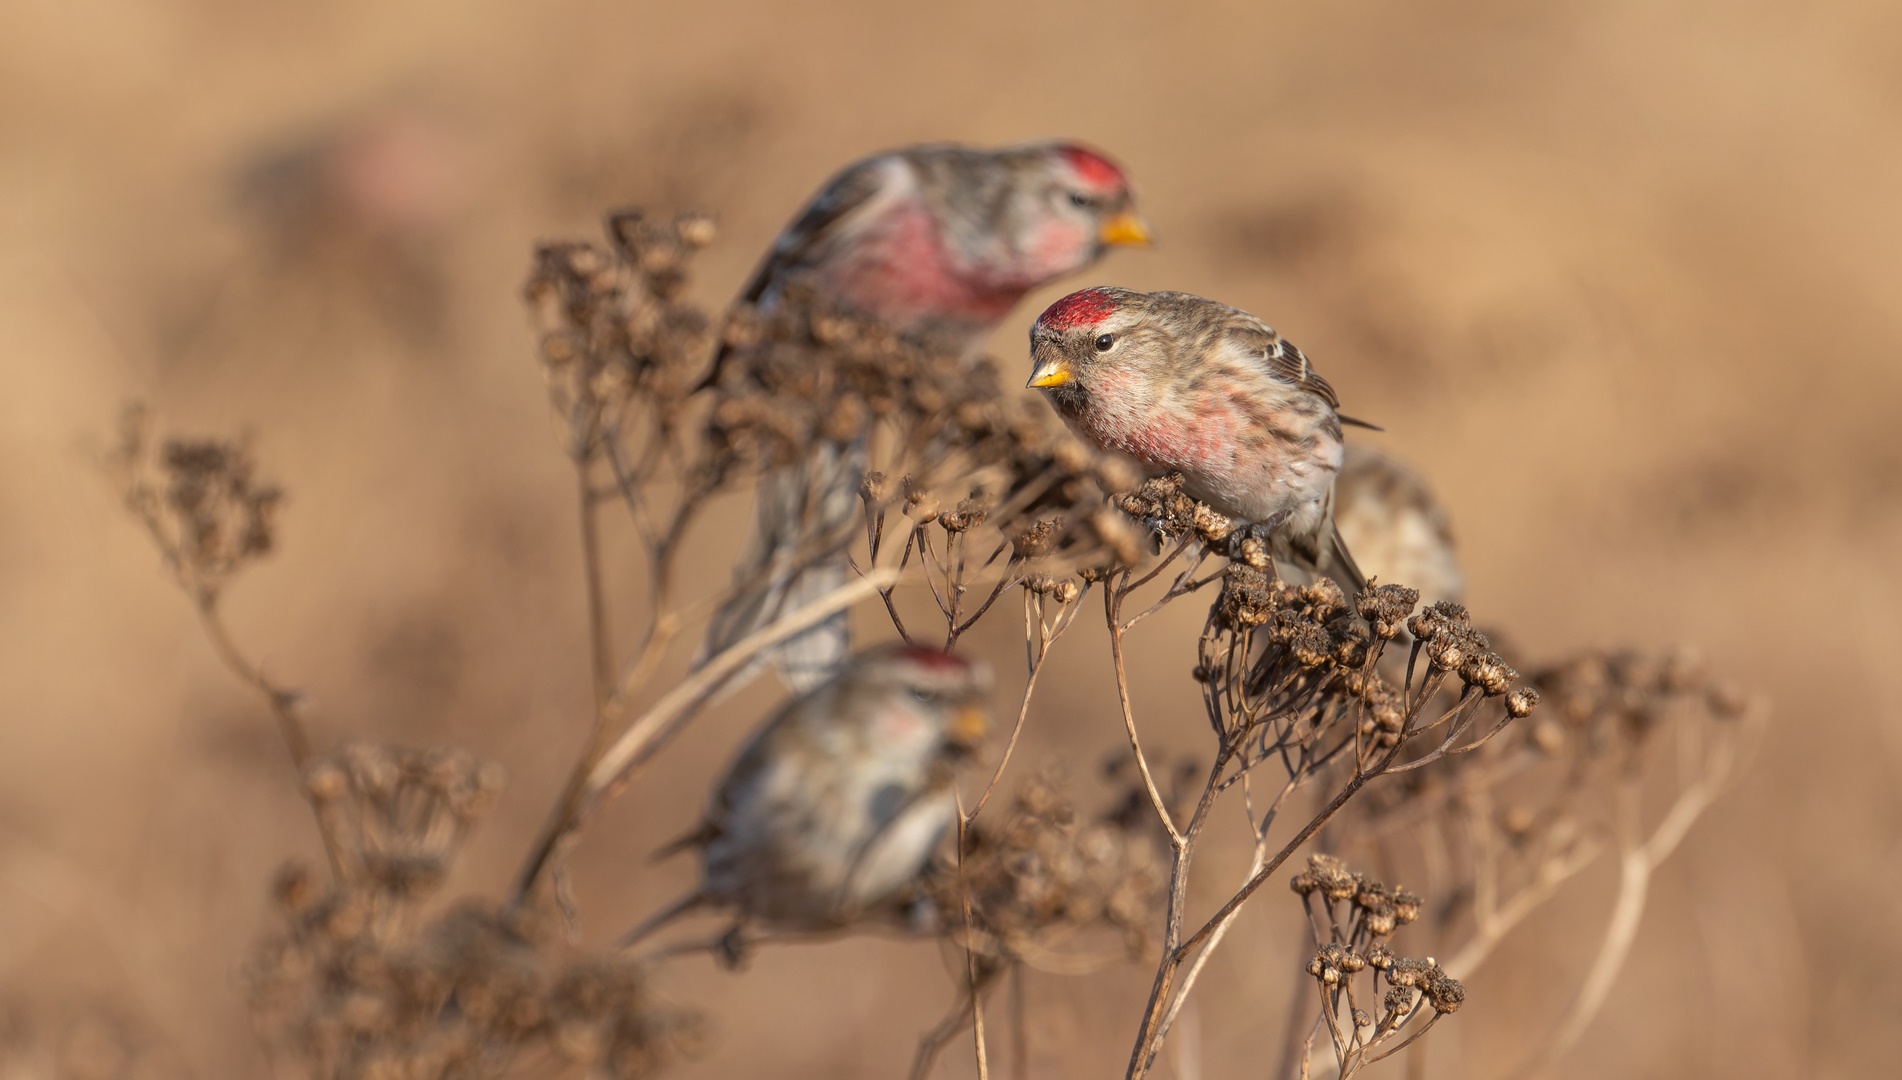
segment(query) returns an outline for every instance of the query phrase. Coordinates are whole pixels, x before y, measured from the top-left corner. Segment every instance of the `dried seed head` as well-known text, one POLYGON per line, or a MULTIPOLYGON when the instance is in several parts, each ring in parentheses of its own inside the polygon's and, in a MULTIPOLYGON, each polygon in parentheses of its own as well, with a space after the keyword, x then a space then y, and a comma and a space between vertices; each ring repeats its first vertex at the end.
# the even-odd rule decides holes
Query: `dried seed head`
POLYGON ((1419 599, 1419 591, 1402 585, 1377 585, 1359 593, 1356 598, 1356 612, 1367 622, 1374 635, 1383 640, 1391 640, 1399 636, 1419 599))
POLYGON ((936 495, 920 486, 909 475, 902 479, 905 497, 904 513, 914 520, 922 523, 933 518, 939 513, 940 501, 936 495))
POLYGON ((680 241, 689 248, 697 250, 710 246, 717 238, 718 231, 716 222, 710 215, 694 212, 683 213, 677 220, 675 227, 680 241))
POLYGON ((1234 526, 1231 519, 1215 511, 1204 504, 1197 503, 1193 509, 1192 526, 1199 539, 1211 546, 1223 543, 1231 535, 1234 526))
POLYGON ((939 515, 938 522, 947 532, 955 534, 967 531, 982 524, 987 517, 988 509, 985 503, 975 498, 967 498, 959 502, 956 509, 939 515))
POLYGON ((1506 706, 1508 714, 1515 719, 1521 719, 1530 715, 1539 704, 1540 694, 1536 688, 1523 687, 1507 697, 1506 706))
POLYGON ((309 868, 300 863, 286 863, 276 872, 271 887, 272 899, 285 914, 293 915, 309 910, 318 898, 318 889, 309 868))
POLYGON ((1425 995, 1437 1013, 1454 1013, 1464 1004, 1465 990, 1460 982, 1443 974, 1436 974, 1436 977, 1429 979, 1424 988, 1425 995))
POLYGON ((1488 697, 1494 697, 1505 693, 1518 676, 1517 672, 1505 663, 1495 652, 1484 652, 1471 656, 1459 669, 1459 676, 1466 685, 1477 687, 1488 697))
POLYGON ((1029 560, 1043 557, 1055 549, 1062 534, 1062 519, 1049 518, 1034 522, 1012 539, 1013 557, 1019 560, 1029 560))
POLYGON ((1224 570, 1221 589, 1215 607, 1218 623, 1225 631, 1236 632, 1263 625, 1268 622, 1274 599, 1272 590, 1273 582, 1268 572, 1245 561, 1236 561, 1229 564, 1224 570))
POLYGON ((1241 535, 1239 542, 1231 542, 1231 559, 1252 569, 1264 571, 1268 570, 1272 563, 1272 550, 1268 540, 1260 536, 1249 533, 1241 535))
POLYGON ((1395 916, 1401 925, 1410 924, 1417 920, 1422 912, 1424 902, 1421 897, 1403 888, 1396 887, 1392 895, 1395 916))

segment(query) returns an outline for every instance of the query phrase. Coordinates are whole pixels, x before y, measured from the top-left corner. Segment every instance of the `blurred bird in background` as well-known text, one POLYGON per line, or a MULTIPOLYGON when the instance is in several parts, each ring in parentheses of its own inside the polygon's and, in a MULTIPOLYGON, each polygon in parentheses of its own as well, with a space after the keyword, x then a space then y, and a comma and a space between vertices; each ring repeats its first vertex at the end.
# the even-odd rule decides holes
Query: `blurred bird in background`
POLYGON ((1421 607, 1442 600, 1463 601, 1465 583, 1448 515, 1419 473, 1392 454, 1360 444, 1349 444, 1335 486, 1334 514, 1337 528, 1363 570, 1380 582, 1402 584, 1419 590, 1421 607))
POLYGON ((988 668, 933 649, 911 646, 884 646, 857 655, 833 679, 788 703, 752 737, 717 784, 700 826, 659 854, 697 848, 701 859, 701 883, 686 897, 653 916, 623 938, 623 946, 636 942, 681 914, 706 906, 732 911, 737 924, 798 933, 835 929, 893 902, 924 868, 957 814, 953 784, 959 766, 972 757, 989 726, 991 677, 988 668))
MULTIPOLYGON (((1136 212, 1133 186, 1120 167, 1097 151, 1065 142, 1039 142, 989 150, 950 145, 919 146, 880 154, 852 164, 828 182, 779 236, 739 297, 769 311, 790 284, 799 283, 825 304, 884 324, 906 341, 930 353, 975 361, 995 328, 1029 291, 1092 266, 1110 247, 1148 244, 1149 228, 1136 212)), ((866 448, 861 444, 814 446, 805 462, 769 472, 759 483, 754 534, 735 572, 736 593, 712 618, 703 656, 710 656, 842 583, 847 569, 843 555, 802 567, 784 566, 803 545, 837 534, 855 514, 866 448)), ((810 689, 834 673, 850 649, 844 613, 780 646, 772 659, 794 689, 810 689)), ((727 372, 724 348, 707 380, 716 387, 727 372)))

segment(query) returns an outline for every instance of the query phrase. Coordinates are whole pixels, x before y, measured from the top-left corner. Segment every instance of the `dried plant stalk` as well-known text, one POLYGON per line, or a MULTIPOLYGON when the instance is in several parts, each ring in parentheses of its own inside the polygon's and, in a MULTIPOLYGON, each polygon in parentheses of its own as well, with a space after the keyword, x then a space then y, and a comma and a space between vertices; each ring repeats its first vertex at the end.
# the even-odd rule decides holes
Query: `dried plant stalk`
POLYGON ((1127 461, 1090 452, 982 364, 932 355, 793 286, 768 309, 740 308, 719 323, 684 298, 692 259, 715 234, 701 214, 657 221, 629 211, 608 217, 605 241, 541 244, 524 293, 538 324, 538 355, 575 477, 590 707, 579 754, 503 899, 431 906, 449 867, 501 777, 466 755, 361 744, 318 756, 293 692, 271 681, 237 646, 219 615, 224 587, 272 547, 280 491, 259 481, 244 442, 151 440, 141 414, 129 414, 110 464, 126 506, 152 537, 227 668, 266 698, 313 808, 333 872, 328 887, 288 870, 276 887, 285 925, 257 949, 245 983, 269 1044, 312 1076, 497 1076, 563 1062, 612 1077, 652 1076, 699 1044, 697 1020, 659 1000, 656 967, 561 940, 551 908, 574 921, 560 866, 592 817, 715 698, 755 672, 775 647, 859 604, 882 606, 898 636, 959 649, 977 625, 1021 600, 1025 679, 1015 718, 993 767, 965 785, 948 849, 908 890, 903 910, 866 911, 863 926, 934 937, 962 953, 962 976, 946 1019, 921 1040, 911 1075, 922 1078, 969 1024, 978 1075, 989 1076, 986 995, 1013 984, 1016 1072, 1029 1060, 1023 972, 1074 973, 1155 955, 1125 1075, 1147 1077, 1240 911, 1326 827, 1332 850, 1382 864, 1411 836, 1429 886, 1419 895, 1313 853, 1291 883, 1307 909, 1316 952, 1290 969, 1315 984, 1310 1007, 1284 1035, 1284 1058, 1305 1077, 1323 1035, 1342 1078, 1411 1048, 1466 1001, 1463 979, 1536 908, 1607 851, 1618 854, 1621 886, 1602 944, 1563 1020, 1523 1070, 1541 1070, 1575 1043, 1612 990, 1658 868, 1728 783, 1762 713, 1681 658, 1594 654, 1542 670, 1526 685, 1462 607, 1389 582, 1346 597, 1334 584, 1283 581, 1265 529, 1232 521, 1185 496, 1180 477, 1144 477, 1127 461), (1045 663, 1098 593, 1124 751, 1109 812, 1087 816, 1057 773, 1010 778, 1045 663), (1192 673, 1211 735, 1206 767, 1153 762, 1133 694, 1129 649, 1156 613, 1197 596, 1208 601, 1192 673), (724 581, 694 580, 678 559, 710 498, 804 468, 810 485, 793 544, 724 581), (713 639, 676 683, 656 686, 696 610, 764 601, 805 570, 846 559, 854 576, 815 602, 772 604, 750 632, 713 639), (1247 874, 1211 911, 1191 911, 1191 874, 1212 820, 1238 807, 1253 837, 1247 874), (602 534, 619 522, 641 539, 648 588, 631 651, 612 640, 602 534), (1452 946, 1446 964, 1395 955, 1389 941, 1431 905, 1452 946), (1647 826, 1638 795, 1651 762, 1669 756, 1679 765, 1676 801, 1647 826), (856 489, 856 520, 818 508, 840 483, 856 489))

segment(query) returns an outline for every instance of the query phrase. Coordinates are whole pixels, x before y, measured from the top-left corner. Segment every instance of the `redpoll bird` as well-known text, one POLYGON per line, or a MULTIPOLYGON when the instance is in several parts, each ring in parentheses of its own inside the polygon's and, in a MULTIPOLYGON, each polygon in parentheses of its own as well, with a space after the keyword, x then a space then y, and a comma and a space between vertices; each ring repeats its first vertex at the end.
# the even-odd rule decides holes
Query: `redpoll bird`
POLYGON ((988 727, 990 674, 982 665, 923 647, 887 646, 859 654, 833 680, 790 702, 758 731, 719 781, 700 827, 665 851, 700 848, 702 882, 690 896, 658 914, 624 939, 629 944, 682 912, 704 906, 731 909, 741 923, 797 932, 839 928, 891 901, 916 878, 955 819, 954 774, 972 754, 988 727))
MULTIPOLYGON (((835 176, 780 235, 740 297, 769 310, 795 281, 811 288, 821 303, 885 324, 906 341, 934 353, 974 360, 995 328, 1027 292, 1091 266, 1110 246, 1147 244, 1150 232, 1134 209, 1133 187, 1117 165, 1094 151, 1070 143, 1040 142, 989 151, 946 144, 914 147, 865 158, 835 176)), ((809 464, 771 473, 761 480, 754 540, 734 574, 741 591, 712 619, 706 651, 710 656, 778 617, 828 592, 845 579, 842 558, 775 575, 770 569, 813 541, 836 534, 855 514, 864 447, 815 447, 809 464)), ((775 659, 795 689, 806 689, 829 676, 847 654, 844 615, 781 646, 775 659)), ((720 381, 724 352, 708 381, 720 381)))
POLYGON ((1343 457, 1342 422, 1335 393, 1300 351, 1254 315, 1192 294, 1099 287, 1074 293, 1049 306, 1030 331, 1033 373, 1027 385, 1041 390, 1072 431, 1100 448, 1125 453, 1154 473, 1182 473, 1185 493, 1228 516, 1271 528, 1276 555, 1335 577, 1350 594, 1366 583, 1333 522, 1334 485, 1343 457))
POLYGON ((1421 476, 1404 462, 1382 451, 1356 444, 1348 446, 1337 482, 1334 509, 1336 524, 1363 569, 1381 581, 1403 584, 1419 590, 1421 607, 1440 600, 1460 601, 1463 596, 1463 575, 1446 513, 1421 476))

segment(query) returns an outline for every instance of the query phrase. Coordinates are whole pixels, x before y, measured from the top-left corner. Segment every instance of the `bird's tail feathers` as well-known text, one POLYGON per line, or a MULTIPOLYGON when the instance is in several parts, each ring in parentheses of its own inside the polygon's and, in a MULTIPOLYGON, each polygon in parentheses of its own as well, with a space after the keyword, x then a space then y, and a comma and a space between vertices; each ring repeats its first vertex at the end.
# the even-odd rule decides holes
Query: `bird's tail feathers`
POLYGON ((613 948, 617 951, 627 950, 676 918, 707 905, 709 901, 704 892, 697 888, 661 909, 638 924, 617 940, 613 948))
POLYGON ((687 850, 704 846, 719 835, 719 829, 711 822, 703 820, 691 830, 663 845, 650 854, 648 862, 657 863, 687 850))
POLYGON ((1367 588, 1367 578, 1358 566, 1337 526, 1329 522, 1330 539, 1327 550, 1324 554, 1322 572, 1335 579, 1351 601, 1355 595, 1367 588))

